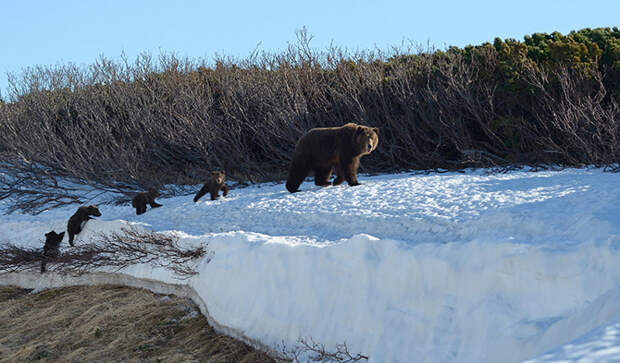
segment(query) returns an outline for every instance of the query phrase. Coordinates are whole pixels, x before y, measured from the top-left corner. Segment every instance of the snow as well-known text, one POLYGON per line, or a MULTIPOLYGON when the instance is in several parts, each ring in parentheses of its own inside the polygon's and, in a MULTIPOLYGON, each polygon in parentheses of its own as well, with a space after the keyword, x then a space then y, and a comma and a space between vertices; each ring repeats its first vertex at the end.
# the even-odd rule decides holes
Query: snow
POLYGON ((529 363, 548 362, 571 362, 575 361, 584 362, 599 362, 620 361, 620 320, 605 326, 597 328, 583 336, 551 352, 534 359, 526 361, 529 363))
MULTIPOLYGON (((230 191, 229 196, 211 202, 207 197, 194 204, 191 195, 158 200, 163 206, 138 217, 130 206, 99 205, 102 216, 87 223, 75 244, 85 243, 101 232, 117 231, 127 224, 164 233, 178 233, 182 245, 208 244, 213 260, 197 262, 198 277, 179 281, 167 270, 139 264, 121 272, 142 281, 176 284, 192 289, 204 304, 203 314, 233 336, 268 347, 284 342, 292 347, 299 337, 310 337, 331 349, 345 341, 351 352, 369 356, 371 362, 497 362, 618 359, 620 352, 620 238, 620 175, 593 169, 568 169, 560 171, 518 172, 487 174, 484 170, 426 175, 403 174, 360 177, 361 186, 316 187, 310 181, 302 184, 300 193, 289 194, 282 184, 264 184, 230 191)), ((42 246, 45 233, 53 229, 60 233, 77 206, 53 209, 36 216, 13 214, 0 216, 1 239, 29 246, 42 246)), ((38 280, 38 284, 52 284, 48 277, 38 280)), ((6 202, 0 202, 0 212, 6 209, 6 202)))

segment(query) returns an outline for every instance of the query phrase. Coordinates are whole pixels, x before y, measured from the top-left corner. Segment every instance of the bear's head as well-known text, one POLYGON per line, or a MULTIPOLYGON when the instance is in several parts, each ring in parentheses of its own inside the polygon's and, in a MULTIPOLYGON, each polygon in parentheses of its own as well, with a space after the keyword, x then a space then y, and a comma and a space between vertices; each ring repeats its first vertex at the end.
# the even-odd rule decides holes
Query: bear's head
POLYGON ((85 209, 88 215, 97 216, 101 216, 101 213, 96 205, 92 205, 85 207, 85 209))
POLYGON ((365 155, 369 154, 376 149, 378 142, 378 128, 370 128, 372 127, 358 125, 355 131, 354 136, 354 142, 360 155, 365 155))
POLYGON ((225 172, 223 171, 211 171, 211 178, 214 183, 219 184, 223 184, 225 180, 225 172))
POLYGON ((153 198, 159 197, 160 195, 157 189, 153 188, 149 188, 148 191, 149 196, 153 198))
POLYGON ((61 242, 64 236, 65 232, 57 233, 55 231, 51 231, 45 234, 46 240, 45 244, 51 247, 56 248, 61 242))

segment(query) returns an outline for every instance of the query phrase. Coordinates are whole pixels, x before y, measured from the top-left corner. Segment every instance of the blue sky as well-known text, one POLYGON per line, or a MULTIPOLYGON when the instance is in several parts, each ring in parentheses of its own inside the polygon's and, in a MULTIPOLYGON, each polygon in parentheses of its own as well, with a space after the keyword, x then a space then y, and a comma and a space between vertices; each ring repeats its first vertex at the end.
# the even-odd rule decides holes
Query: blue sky
POLYGON ((311 46, 324 49, 331 43, 351 49, 387 48, 401 44, 404 40, 443 48, 448 45, 462 46, 490 41, 497 37, 522 39, 525 34, 559 31, 563 33, 586 27, 620 26, 620 0, 574 1, 527 0, 517 1, 351 1, 347 0, 279 1, 158 1, 88 1, 59 1, 0 0, 0 33, 3 39, 0 54, 0 90, 6 96, 7 72, 19 74, 25 67, 68 63, 89 64, 102 54, 115 59, 124 51, 131 59, 141 52, 174 52, 179 55, 212 59, 215 54, 238 56, 246 56, 260 43, 259 49, 276 51, 295 41, 295 31, 305 26, 313 37, 311 46))

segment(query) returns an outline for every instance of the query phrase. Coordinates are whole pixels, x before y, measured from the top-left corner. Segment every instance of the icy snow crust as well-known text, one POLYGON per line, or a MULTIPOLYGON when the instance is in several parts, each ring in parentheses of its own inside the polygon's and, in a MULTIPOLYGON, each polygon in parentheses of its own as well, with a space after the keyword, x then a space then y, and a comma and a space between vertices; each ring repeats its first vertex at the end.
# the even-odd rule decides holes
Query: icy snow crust
MULTIPOLYGON (((516 172, 488 175, 482 171, 423 175, 401 174, 359 178, 363 185, 320 188, 307 181, 299 193, 289 194, 282 184, 266 184, 231 191, 228 197, 211 202, 206 197, 194 205, 191 195, 159 200, 164 206, 137 217, 130 206, 99 206, 103 216, 88 222, 75 243, 85 243, 97 233, 115 231, 128 224, 165 233, 180 233, 182 245, 208 243, 213 255, 212 262, 197 261, 198 276, 181 282, 166 270, 138 264, 121 272, 145 281, 187 285, 202 299, 211 319, 234 335, 269 346, 283 342, 292 347, 299 337, 310 337, 330 348, 345 341, 351 352, 367 355, 372 362, 499 362, 565 357, 556 352, 543 355, 572 340, 596 339, 599 329, 617 329, 620 316, 620 202, 620 174, 605 173, 598 169, 570 169, 557 172, 516 172)), ((0 217, 1 239, 30 246, 42 246, 45 231, 63 231, 76 206, 51 210, 36 216, 9 214, 0 217)), ((49 278, 40 280, 42 285, 51 285, 49 278)), ((592 354, 603 354, 593 347, 592 354)))

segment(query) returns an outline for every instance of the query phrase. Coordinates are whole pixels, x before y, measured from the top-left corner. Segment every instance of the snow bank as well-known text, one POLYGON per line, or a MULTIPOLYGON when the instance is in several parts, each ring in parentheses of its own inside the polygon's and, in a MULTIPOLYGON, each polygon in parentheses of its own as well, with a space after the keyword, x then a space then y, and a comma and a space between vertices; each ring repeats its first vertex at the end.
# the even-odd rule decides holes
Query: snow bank
POLYGON ((535 359, 529 360, 526 363, 557 362, 569 362, 573 361, 586 362, 616 362, 620 361, 620 322, 616 321, 609 325, 597 328, 581 337, 565 345, 535 359))
MULTIPOLYGON (((305 182, 300 193, 288 194, 282 185, 264 185, 232 191, 226 199, 193 203, 190 196, 160 200, 164 206, 137 217, 129 206, 101 206, 102 217, 89 222, 77 242, 86 241, 98 232, 117 230, 128 223, 166 233, 179 232, 181 244, 208 243, 213 256, 212 262, 198 261, 199 276, 185 281, 176 280, 168 271, 143 265, 128 267, 122 273, 147 281, 187 285, 201 298, 212 320, 236 335, 271 346, 285 341, 291 347, 300 336, 311 337, 331 348, 345 340, 351 352, 365 354, 374 362, 442 361, 511 362, 536 357, 597 328, 620 320, 619 289, 620 204, 617 199, 620 175, 593 170, 566 170, 559 172, 519 172, 492 175, 476 172, 420 176, 404 174, 361 178, 362 186, 319 188, 305 182)), ((62 231, 75 206, 47 211, 38 216, 8 215, 0 220, 5 239, 27 245, 42 245, 43 234, 51 229, 62 231)))

